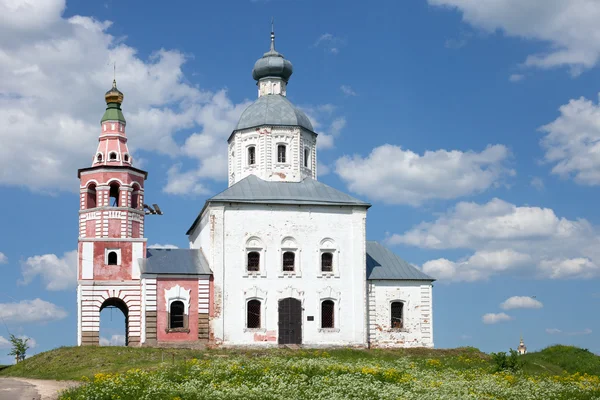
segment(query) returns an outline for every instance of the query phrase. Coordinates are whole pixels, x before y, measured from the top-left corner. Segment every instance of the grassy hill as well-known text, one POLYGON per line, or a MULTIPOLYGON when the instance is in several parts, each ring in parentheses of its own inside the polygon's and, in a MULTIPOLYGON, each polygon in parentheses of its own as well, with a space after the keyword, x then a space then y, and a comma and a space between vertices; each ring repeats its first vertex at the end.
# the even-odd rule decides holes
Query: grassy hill
POLYGON ((429 399, 450 398, 540 399, 581 400, 600 397, 600 358, 586 350, 568 346, 553 346, 518 358, 523 362, 522 372, 497 372, 492 357, 474 348, 439 349, 358 350, 354 349, 308 350, 271 349, 267 350, 230 349, 202 350, 107 347, 64 347, 36 355, 18 364, 0 371, 0 376, 82 380, 90 383, 67 393, 64 398, 73 400, 94 398, 147 399, 179 398, 184 400, 204 398, 227 399, 321 399, 326 393, 335 394, 331 399, 429 399), (96 397, 97 393, 106 393, 106 397, 96 397))

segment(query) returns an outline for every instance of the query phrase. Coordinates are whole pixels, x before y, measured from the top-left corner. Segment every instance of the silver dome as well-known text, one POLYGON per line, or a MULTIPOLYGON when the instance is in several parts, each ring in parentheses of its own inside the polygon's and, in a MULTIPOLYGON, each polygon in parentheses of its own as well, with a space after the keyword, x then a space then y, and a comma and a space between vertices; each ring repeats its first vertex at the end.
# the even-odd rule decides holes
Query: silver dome
POLYGON ((306 114, 296 107, 285 97, 281 95, 265 95, 260 97, 243 112, 237 125, 235 130, 239 130, 266 125, 283 126, 300 126, 310 131, 314 131, 311 123, 306 114))

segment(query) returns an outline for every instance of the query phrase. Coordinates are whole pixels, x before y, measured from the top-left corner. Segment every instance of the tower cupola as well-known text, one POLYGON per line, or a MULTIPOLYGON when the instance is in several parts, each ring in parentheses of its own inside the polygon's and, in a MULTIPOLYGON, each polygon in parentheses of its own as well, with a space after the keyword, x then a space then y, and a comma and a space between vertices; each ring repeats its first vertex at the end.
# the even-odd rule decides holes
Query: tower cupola
POLYGON ((113 80, 113 85, 111 89, 105 93, 105 98, 107 107, 101 121, 102 122, 109 120, 120 121, 125 123, 125 119, 121 110, 121 105, 124 98, 124 94, 118 90, 116 84, 116 80, 113 80))
POLYGON ((252 71, 252 76, 257 82, 259 89, 259 96, 276 94, 286 96, 286 86, 293 72, 292 64, 289 60, 285 59, 283 55, 275 50, 275 38, 274 29, 272 25, 270 50, 264 54, 261 58, 257 60, 252 71))

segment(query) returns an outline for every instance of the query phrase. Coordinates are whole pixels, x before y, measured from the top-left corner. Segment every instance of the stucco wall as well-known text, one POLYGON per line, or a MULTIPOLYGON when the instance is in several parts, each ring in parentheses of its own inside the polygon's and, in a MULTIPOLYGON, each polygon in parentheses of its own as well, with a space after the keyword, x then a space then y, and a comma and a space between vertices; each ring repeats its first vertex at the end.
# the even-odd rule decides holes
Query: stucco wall
POLYGON ((431 306, 431 286, 428 282, 406 281, 375 280, 369 282, 369 307, 370 337, 371 345, 375 347, 433 347, 432 317, 431 306), (404 302, 403 329, 391 328, 391 304, 394 300, 404 302))
POLYGON ((194 341, 198 340, 198 278, 193 278, 185 279, 179 278, 177 279, 163 278, 158 277, 157 281, 157 337, 159 342, 194 341), (177 286, 181 287, 183 291, 189 291, 189 303, 187 304, 188 314, 188 324, 187 328, 190 332, 167 332, 169 325, 169 311, 167 304, 168 299, 165 296, 165 291, 177 286))
POLYGON ((239 345, 273 345, 277 343, 278 321, 278 301, 289 296, 302 300, 303 312, 302 319, 303 329, 302 342, 306 345, 366 345, 365 220, 367 211, 363 208, 284 205, 227 205, 222 207, 212 206, 205 211, 208 215, 208 223, 195 229, 208 229, 208 234, 194 232, 190 236, 192 248, 212 246, 212 254, 209 261, 214 274, 214 317, 211 323, 216 342, 239 345), (337 273, 327 278, 320 273, 321 242, 329 237, 336 247, 334 263, 337 273), (258 238, 262 251, 261 272, 256 275, 246 274, 246 259, 247 243, 250 238, 258 238), (296 274, 287 276, 281 272, 282 242, 286 238, 293 238, 296 244, 296 274), (262 300, 263 321, 260 329, 245 329, 246 313, 245 304, 250 297, 262 300), (325 299, 333 299, 335 303, 335 329, 327 331, 320 330, 320 302, 325 299), (313 316, 315 321, 307 321, 307 316, 313 316))

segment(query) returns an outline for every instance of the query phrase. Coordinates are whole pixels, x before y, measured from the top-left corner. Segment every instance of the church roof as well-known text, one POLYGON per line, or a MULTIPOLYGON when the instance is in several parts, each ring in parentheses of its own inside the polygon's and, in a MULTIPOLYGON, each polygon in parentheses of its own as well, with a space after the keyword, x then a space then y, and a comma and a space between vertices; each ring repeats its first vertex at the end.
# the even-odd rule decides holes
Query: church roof
POLYGON ((366 241, 367 259, 367 280, 409 280, 434 281, 435 279, 422 272, 418 269, 402 259, 390 250, 379 243, 374 241, 366 241))
POLYGON ((179 249, 157 248, 147 248, 147 257, 142 263, 142 273, 147 274, 180 275, 210 275, 212 272, 204 255, 200 249, 179 249))
POLYGON ((244 110, 235 129, 238 130, 266 125, 283 126, 300 126, 312 132, 314 131, 311 123, 305 113, 296 107, 284 96, 276 94, 262 96, 244 110))

